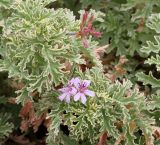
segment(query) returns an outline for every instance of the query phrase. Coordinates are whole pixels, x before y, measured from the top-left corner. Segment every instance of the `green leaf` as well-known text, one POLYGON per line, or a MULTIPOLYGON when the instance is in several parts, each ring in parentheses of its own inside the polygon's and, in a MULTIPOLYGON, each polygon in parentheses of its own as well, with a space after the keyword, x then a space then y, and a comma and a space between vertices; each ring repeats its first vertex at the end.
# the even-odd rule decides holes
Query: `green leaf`
POLYGON ((150 54, 151 52, 158 53, 160 50, 160 36, 154 36, 155 39, 157 44, 154 43, 150 41, 147 41, 147 46, 143 46, 141 50, 143 52, 147 54, 150 54))
POLYGON ((149 59, 144 62, 150 65, 155 64, 157 68, 157 71, 160 71, 160 55, 156 55, 155 57, 151 56, 151 58, 147 58, 149 59))
POLYGON ((149 75, 145 75, 145 74, 141 72, 142 73, 137 73, 136 76, 137 76, 139 81, 143 82, 144 85, 148 84, 152 85, 153 88, 159 88, 160 86, 160 80, 159 80, 154 77, 153 76, 151 72, 150 71, 149 75))
POLYGON ((4 140, 4 138, 9 136, 10 132, 11 133, 14 126, 12 123, 8 122, 8 120, 9 120, 11 116, 10 115, 6 113, 7 114, 0 114, 0 144, 3 138, 4 140))
POLYGON ((125 137, 126 141, 126 145, 139 145, 135 143, 136 136, 134 135, 133 134, 133 133, 130 129, 129 124, 128 126, 127 124, 125 137))
POLYGON ((148 105, 151 109, 152 110, 157 109, 155 108, 160 108, 160 104, 159 106, 160 102, 160 96, 156 94, 157 95, 153 95, 151 96, 151 100, 148 105))
POLYGON ((116 130, 114 124, 116 120, 115 120, 114 116, 112 116, 108 114, 107 113, 105 110, 102 110, 103 120, 103 125, 100 130, 101 132, 105 132, 106 130, 107 133, 115 138, 118 138, 119 134, 117 128, 116 130))
POLYGON ((0 104, 4 104, 7 103, 8 100, 7 97, 4 96, 0 96, 0 104))
POLYGON ((16 91, 16 92, 18 95, 16 99, 17 104, 18 103, 22 103, 22 105, 24 105, 26 101, 30 100, 31 98, 31 96, 29 96, 29 91, 28 93, 27 88, 23 88, 23 89, 16 91))
POLYGON ((149 28, 154 30, 158 33, 160 33, 160 13, 156 13, 158 14, 152 14, 149 18, 147 24, 147 25, 149 28))
POLYGON ((79 145, 75 140, 71 139, 71 137, 61 134, 61 139, 62 137, 63 143, 65 145, 79 145))

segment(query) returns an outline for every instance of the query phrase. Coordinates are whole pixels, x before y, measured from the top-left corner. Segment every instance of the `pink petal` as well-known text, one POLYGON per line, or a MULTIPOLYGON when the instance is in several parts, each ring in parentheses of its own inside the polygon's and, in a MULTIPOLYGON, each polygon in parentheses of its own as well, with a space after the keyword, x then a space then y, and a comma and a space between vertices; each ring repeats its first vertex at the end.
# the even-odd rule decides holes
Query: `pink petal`
POLYGON ((88 16, 88 12, 86 10, 85 13, 84 13, 82 18, 82 22, 85 22, 86 21, 88 16))
POLYGON ((66 102, 69 103, 70 103, 70 95, 67 95, 66 98, 66 102))
POLYGON ((94 29, 90 31, 90 33, 93 37, 94 36, 98 38, 101 37, 102 33, 97 31, 95 31, 94 29))
POLYGON ((102 33, 100 32, 96 32, 95 31, 94 36, 98 38, 102 36, 102 33))
POLYGON ((60 95, 59 98, 62 102, 66 96, 65 92, 64 94, 60 95))
POLYGON ((72 88, 72 92, 71 90, 72 95, 75 95, 77 93, 77 89, 73 87, 72 88))
POLYGON ((63 88, 59 89, 60 92, 65 93, 66 92, 66 88, 63 88))
POLYGON ((81 94, 81 101, 84 105, 85 104, 87 100, 85 95, 83 94, 81 94))
POLYGON ((75 78, 73 78, 67 83, 70 84, 72 84, 70 85, 74 84, 75 78))
POLYGON ((92 82, 89 80, 84 80, 81 82, 86 85, 87 88, 90 84, 92 82))
POLYGON ((85 92, 84 93, 89 96, 94 97, 95 96, 95 92, 94 92, 90 90, 85 90, 85 92))
POLYGON ((89 27, 84 27, 83 30, 83 34, 84 34, 88 35, 90 31, 88 28, 89 27))
POLYGON ((77 89, 79 88, 79 84, 81 84, 81 81, 78 77, 74 79, 74 84, 77 89))
POLYGON ((77 93, 74 97, 74 101, 78 101, 80 99, 81 95, 81 93, 77 93))

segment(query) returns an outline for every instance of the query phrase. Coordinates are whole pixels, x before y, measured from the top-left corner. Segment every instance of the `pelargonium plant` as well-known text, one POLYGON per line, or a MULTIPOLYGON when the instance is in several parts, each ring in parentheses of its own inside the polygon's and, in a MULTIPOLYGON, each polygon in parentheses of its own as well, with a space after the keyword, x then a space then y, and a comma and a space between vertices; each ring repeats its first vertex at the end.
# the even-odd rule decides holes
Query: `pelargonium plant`
MULTIPOLYGON (((49 145, 106 145, 140 145, 144 144, 148 145, 152 145, 157 141, 155 131, 157 119, 151 115, 157 109, 158 99, 147 98, 145 94, 140 91, 139 87, 133 85, 132 82, 124 78, 123 80, 113 82, 107 78, 101 64, 94 51, 98 44, 91 36, 100 37, 101 33, 93 27, 94 15, 92 12, 84 12, 81 17, 83 19, 77 20, 72 11, 63 8, 55 9, 49 9, 48 4, 53 0, 14 0, 9 7, 12 11, 9 17, 5 20, 2 31, 0 53, 1 57, 0 62, 0 71, 7 71, 9 79, 13 82, 20 84, 16 93, 17 97, 14 103, 21 103, 22 107, 19 116, 21 120, 20 130, 22 134, 32 128, 34 132, 38 131, 39 126, 43 125, 48 129, 45 138, 45 142, 49 145), (87 66, 89 61, 92 66, 87 66), (75 32, 77 32, 73 35, 69 35, 75 32)), ((6 125, 0 118, 0 127, 6 125)), ((13 126, 9 124, 7 125, 12 128, 13 126)), ((9 129, 5 135, 11 131, 9 129)))
MULTIPOLYGON (((17 95, 16 102, 21 103, 24 107, 30 104, 30 108, 34 109, 29 113, 35 114, 36 109, 32 107, 33 103, 27 103, 30 102, 36 102, 42 100, 43 96, 49 96, 53 92, 53 96, 57 98, 56 94, 60 91, 56 88, 60 88, 64 84, 73 76, 75 71, 81 70, 81 64, 86 64, 86 59, 88 59, 95 65, 101 64, 99 60, 95 58, 95 54, 93 50, 98 43, 90 39, 90 46, 86 49, 83 45, 78 37, 73 37, 67 34, 74 32, 78 33, 80 30, 80 26, 81 20, 76 20, 75 17, 71 11, 67 9, 48 9, 47 6, 51 1, 35 0, 21 0, 17 1, 9 2, 8 9, 12 9, 9 17, 4 21, 3 26, 3 32, 1 36, 1 41, 0 54, 2 59, 0 59, 0 71, 4 71, 8 72, 8 76, 13 82, 17 82, 21 84, 17 91, 17 95), (68 63, 70 67, 67 66, 68 63)), ((28 121, 25 116, 31 116, 31 114, 26 115, 22 114, 21 130, 25 131, 27 127, 24 129, 23 127, 25 123, 28 127, 36 125, 28 117, 28 121)), ((83 103, 85 103, 85 96, 79 95, 83 103)), ((75 88, 78 96, 79 94, 80 88, 75 88)), ((69 102, 69 97, 65 95, 65 100, 69 102)), ((35 120, 39 121, 39 117, 35 117, 34 121, 35 120)), ((46 108, 40 113, 44 114, 46 108)), ((83 87, 81 91, 86 89, 87 92, 87 88, 83 87)), ((94 29, 92 26, 90 28, 94 29)))
POLYGON ((24 2, 22 1, 15 1, 11 6, 14 10, 11 16, 7 19, 6 24, 3 29, 2 44, 1 50, 1 54, 3 58, 0 62, 1 71, 8 71, 9 77, 19 81, 24 84, 22 89, 18 91, 19 96, 16 101, 24 103, 28 99, 32 99, 33 96, 31 95, 33 92, 42 93, 46 91, 51 91, 53 87, 59 86, 61 83, 65 83, 69 77, 72 77, 73 71, 79 69, 80 65, 86 63, 85 59, 89 58, 94 65, 98 65, 99 61, 96 59, 94 59, 95 54, 93 53, 93 49, 97 44, 95 41, 91 42, 89 47, 86 49, 81 43, 81 39, 66 34, 73 32, 79 32, 81 20, 76 20, 75 17, 71 11, 67 9, 48 9, 44 6, 48 5, 44 1, 32 0, 28 0, 24 2), (67 62, 71 67, 67 69, 67 62))

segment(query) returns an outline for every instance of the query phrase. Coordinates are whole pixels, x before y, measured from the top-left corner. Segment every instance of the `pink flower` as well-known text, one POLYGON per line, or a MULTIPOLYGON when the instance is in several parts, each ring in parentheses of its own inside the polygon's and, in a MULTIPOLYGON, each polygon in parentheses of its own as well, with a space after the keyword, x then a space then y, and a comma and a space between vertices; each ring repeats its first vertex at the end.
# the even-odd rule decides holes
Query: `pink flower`
POLYGON ((94 20, 94 16, 92 14, 89 18, 89 14, 86 10, 82 17, 82 20, 80 25, 80 29, 78 33, 77 34, 78 37, 81 37, 83 44, 83 45, 85 48, 89 47, 89 44, 86 45, 86 42, 88 42, 87 39, 90 35, 98 38, 101 37, 102 33, 98 31, 95 30, 92 24, 94 20))
POLYGON ((74 101, 82 100, 80 101, 84 104, 85 104, 87 100, 86 95, 89 96, 94 97, 95 95, 96 94, 92 91, 88 89, 89 86, 91 82, 90 80, 80 80, 79 78, 75 78, 74 80, 74 84, 77 90, 76 95, 74 97, 74 101))
POLYGON ((65 100, 65 102, 70 103, 71 98, 72 96, 74 97, 74 101, 82 100, 80 101, 84 104, 85 104, 87 100, 86 96, 89 96, 94 97, 95 95, 96 94, 92 91, 88 89, 89 86, 91 82, 90 80, 81 80, 77 77, 78 78, 72 78, 68 83, 66 86, 67 87, 64 87, 58 90, 62 93, 59 97, 59 98, 61 101, 65 100))
POLYGON ((93 28, 90 32, 91 35, 97 37, 97 38, 101 37, 102 33, 94 30, 93 28))
POLYGON ((59 89, 60 92, 62 93, 59 97, 59 98, 62 102, 64 100, 68 103, 70 103, 70 97, 76 94, 77 92, 76 88, 74 87, 73 86, 74 78, 72 79, 68 82, 67 86, 62 88, 63 89, 59 89))

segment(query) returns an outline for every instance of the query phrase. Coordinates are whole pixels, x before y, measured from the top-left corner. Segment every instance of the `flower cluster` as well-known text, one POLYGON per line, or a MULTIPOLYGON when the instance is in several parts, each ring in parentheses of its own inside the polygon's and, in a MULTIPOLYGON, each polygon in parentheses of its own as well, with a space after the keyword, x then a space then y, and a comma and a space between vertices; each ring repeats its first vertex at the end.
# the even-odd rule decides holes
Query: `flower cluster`
POLYGON ((78 37, 79 35, 82 39, 83 45, 86 49, 89 45, 87 39, 88 36, 91 35, 97 37, 101 37, 101 32, 95 31, 95 30, 92 25, 94 18, 94 17, 92 14, 89 18, 89 14, 86 10, 84 14, 83 13, 82 21, 80 25, 80 30, 77 34, 78 37))
POLYGON ((73 97, 74 99, 74 101, 78 101, 79 100, 84 104, 85 104, 87 100, 86 96, 89 96, 94 97, 95 95, 96 94, 92 91, 88 89, 89 86, 91 82, 90 80, 81 80, 78 78, 73 78, 67 83, 66 87, 64 87, 58 90, 61 92, 61 96, 60 94, 59 98, 62 102, 64 100, 68 103, 70 103, 70 98, 73 97))

